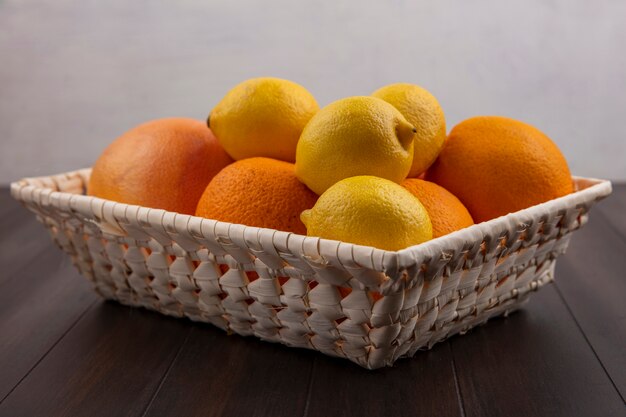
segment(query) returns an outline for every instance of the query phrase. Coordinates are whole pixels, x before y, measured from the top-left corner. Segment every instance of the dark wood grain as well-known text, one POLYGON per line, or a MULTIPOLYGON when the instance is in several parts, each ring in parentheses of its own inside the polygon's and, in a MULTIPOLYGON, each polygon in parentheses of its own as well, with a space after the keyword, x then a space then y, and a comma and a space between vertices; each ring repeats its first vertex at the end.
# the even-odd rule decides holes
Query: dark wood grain
POLYGON ((155 399, 148 410, 147 416, 300 416, 304 412, 313 361, 317 355, 313 352, 260 341, 235 335, 229 336, 220 330, 206 325, 197 325, 173 365, 155 399))
POLYGON ((620 236, 618 230, 600 211, 590 218, 589 224, 573 236, 567 254, 557 261, 557 285, 565 301, 590 344, 623 398, 626 397, 626 237, 620 236))
POLYGON ((533 295, 527 307, 507 318, 495 319, 486 326, 477 329, 464 336, 450 339, 456 366, 465 413, 467 417, 512 416, 623 416, 625 411, 623 402, 556 291, 555 286, 550 285, 533 295))
POLYGON ((15 275, 16 282, 10 282, 1 287, 0 296, 0 334, 2 338, 0 345, 0 367, 2 375, 0 379, 0 399, 4 398, 45 354, 62 338, 65 333, 98 297, 92 291, 88 282, 78 274, 65 258, 61 257, 55 247, 55 251, 46 252, 36 263, 32 263, 15 275))
POLYGON ((7 199, 9 193, 4 188, 0 194, 4 213, 3 220, 12 226, 7 234, 2 230, 0 242, 0 257, 4 258, 9 252, 12 256, 6 259, 0 280, 0 400, 4 398, 55 344, 62 338, 65 333, 97 298, 88 282, 78 274, 67 258, 52 243, 43 226, 37 223, 33 214, 24 209, 15 202, 7 199), (27 245, 27 248, 38 247, 35 253, 29 251, 21 252, 15 250, 12 240, 18 237, 24 241, 31 239, 38 241, 37 245, 27 245), (23 231, 25 235, 19 237, 19 231, 23 231))
POLYGON ((0 406, 0 416, 140 416, 149 403, 160 382, 192 327, 189 321, 169 318, 140 309, 127 308, 113 303, 101 302, 92 307, 0 406))
POLYGON ((38 258, 43 251, 54 251, 52 242, 45 228, 36 220, 35 215, 11 197, 8 188, 1 188, 0 193, 0 265, 0 286, 5 281, 14 277, 16 272, 26 263, 38 258), (24 257, 23 254, 29 254, 30 258, 24 257))
POLYGON ((418 352, 414 358, 402 360, 396 363, 395 367, 369 371, 351 364, 346 364, 344 360, 322 357, 316 360, 311 383, 311 390, 306 417, 344 416, 463 416, 455 382, 454 367, 448 341, 427 352, 418 352))

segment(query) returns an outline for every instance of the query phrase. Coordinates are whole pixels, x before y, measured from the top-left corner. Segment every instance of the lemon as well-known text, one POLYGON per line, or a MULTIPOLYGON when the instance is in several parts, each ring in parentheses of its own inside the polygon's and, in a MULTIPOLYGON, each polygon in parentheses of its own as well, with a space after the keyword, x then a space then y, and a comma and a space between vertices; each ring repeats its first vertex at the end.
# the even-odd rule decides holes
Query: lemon
POLYGON ((334 102, 323 108, 312 118, 303 131, 297 146, 296 159, 296 174, 300 180, 316 193, 320 194, 337 182, 345 178, 360 175, 371 175, 381 177, 399 183, 405 179, 411 166, 413 151, 414 128, 393 106, 380 99, 362 96, 345 98, 334 102))
POLYGON ((319 108, 315 98, 302 86, 290 81, 277 78, 264 77, 251 79, 243 82, 231 89, 210 113, 208 124, 227 153, 234 159, 238 160, 253 157, 268 157, 294 163, 297 142, 304 127, 319 108))
POLYGON ((300 217, 307 229, 307 235, 364 245, 395 251, 430 240, 432 236, 432 225, 426 210, 419 200, 403 187, 391 181, 373 176, 356 176, 339 181, 322 194, 312 209, 303 211, 300 217))
POLYGON ((382 99, 396 107, 417 130, 415 139, 413 163, 408 177, 416 177, 427 170, 436 159, 443 147, 446 137, 446 127, 444 114, 436 98, 425 89, 414 84, 398 83, 382 87, 371 95, 382 99))

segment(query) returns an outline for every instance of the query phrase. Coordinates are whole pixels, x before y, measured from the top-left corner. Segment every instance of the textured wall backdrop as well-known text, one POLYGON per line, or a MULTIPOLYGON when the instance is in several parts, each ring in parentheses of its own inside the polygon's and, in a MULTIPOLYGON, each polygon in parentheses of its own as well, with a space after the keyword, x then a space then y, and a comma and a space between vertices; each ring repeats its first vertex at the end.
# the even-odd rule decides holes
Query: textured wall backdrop
POLYGON ((323 105, 345 96, 366 94, 387 83, 403 81, 421 84, 438 97, 446 113, 449 128, 469 116, 485 114, 506 115, 534 124, 548 134, 562 148, 575 174, 626 180, 626 131, 623 120, 626 103, 626 1, 573 1, 485 2, 366 2, 226 1, 90 1, 84 0, 44 1, 0 0, 0 185, 24 176, 50 174, 90 165, 106 145, 124 131, 143 121, 168 116, 188 116, 203 119, 229 88, 245 78, 267 75, 289 78, 306 86, 323 105))

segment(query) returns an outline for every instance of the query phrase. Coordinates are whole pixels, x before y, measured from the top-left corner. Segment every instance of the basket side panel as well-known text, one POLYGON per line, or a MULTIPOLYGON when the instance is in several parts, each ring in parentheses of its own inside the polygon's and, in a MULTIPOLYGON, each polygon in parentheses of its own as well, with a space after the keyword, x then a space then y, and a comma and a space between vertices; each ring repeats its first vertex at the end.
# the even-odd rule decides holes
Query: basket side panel
POLYGON ((493 223, 485 223, 405 251, 391 252, 264 229, 253 228, 157 210, 121 204, 81 195, 85 190, 89 172, 84 170, 44 179, 27 180, 12 189, 13 195, 35 212, 60 247, 69 254, 81 273, 91 280, 100 295, 129 305, 145 307, 166 314, 211 323, 226 330, 292 346, 314 349, 330 355, 344 357, 368 368, 391 365, 398 357, 409 356, 454 334, 462 333, 496 315, 505 314, 523 304, 531 292, 552 281, 555 259, 566 250, 572 232, 585 223, 589 208, 598 197, 592 193, 505 217, 493 223))

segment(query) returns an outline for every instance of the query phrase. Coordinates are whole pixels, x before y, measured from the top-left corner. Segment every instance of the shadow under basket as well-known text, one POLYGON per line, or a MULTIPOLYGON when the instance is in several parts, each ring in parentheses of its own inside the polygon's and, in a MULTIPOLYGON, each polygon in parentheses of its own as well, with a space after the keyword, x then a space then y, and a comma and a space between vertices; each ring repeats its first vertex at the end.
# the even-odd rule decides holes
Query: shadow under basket
POLYGON ((25 179, 11 184, 12 196, 23 203, 46 226, 57 245, 71 257, 74 264, 101 296, 132 306, 140 306, 169 315, 210 323, 230 332, 297 347, 313 349, 329 355, 343 357, 369 369, 392 365, 398 358, 410 356, 453 335, 463 333, 495 316, 506 314, 522 306, 531 293, 554 279, 555 258, 566 250, 572 233, 586 223, 590 206, 612 192, 608 181, 574 177, 577 192, 396 252, 278 231, 234 224, 109 201, 84 195, 91 170, 86 169, 53 176, 25 179))

